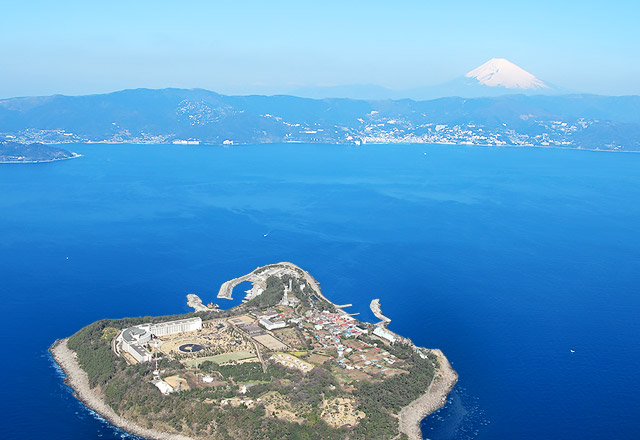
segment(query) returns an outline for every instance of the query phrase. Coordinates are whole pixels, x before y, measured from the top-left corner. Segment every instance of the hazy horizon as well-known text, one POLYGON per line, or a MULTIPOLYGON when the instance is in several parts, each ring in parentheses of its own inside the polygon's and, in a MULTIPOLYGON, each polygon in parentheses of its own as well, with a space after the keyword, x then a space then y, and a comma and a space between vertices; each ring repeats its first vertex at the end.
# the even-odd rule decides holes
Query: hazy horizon
POLYGON ((261 94, 290 93, 302 87, 371 85, 400 90, 437 85, 455 79, 493 57, 504 57, 546 82, 581 93, 616 95, 640 94, 640 60, 636 55, 640 33, 634 21, 640 6, 625 2, 611 2, 604 6, 594 2, 537 2, 535 7, 495 1, 491 8, 465 0, 452 5, 429 5, 414 1, 393 5, 376 2, 325 3, 322 7, 294 2, 261 3, 249 2, 221 5, 197 1, 185 7, 141 1, 131 4, 118 0, 102 6, 73 1, 53 5, 46 2, 6 5, 4 12, 5 24, 0 31, 0 46, 7 62, 0 72, 0 98, 58 94, 76 95, 102 93, 133 88, 202 88, 226 94, 261 94))

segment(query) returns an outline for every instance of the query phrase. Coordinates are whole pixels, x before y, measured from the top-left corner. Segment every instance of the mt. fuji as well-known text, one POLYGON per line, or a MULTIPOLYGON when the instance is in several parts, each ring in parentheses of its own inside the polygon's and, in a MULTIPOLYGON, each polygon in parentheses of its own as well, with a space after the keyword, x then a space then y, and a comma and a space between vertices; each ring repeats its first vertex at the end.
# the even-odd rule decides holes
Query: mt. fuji
POLYGON ((534 95, 539 94, 552 95, 569 92, 566 90, 562 90, 542 81, 532 74, 504 58, 493 58, 483 64, 470 71, 463 76, 443 84, 435 86, 409 90, 406 96, 419 100, 432 99, 454 96, 466 98, 489 97, 511 94, 519 94, 534 95))
POLYGON ((551 89, 548 85, 520 67, 503 58, 493 58, 480 66, 472 70, 465 75, 466 78, 475 79, 478 84, 490 87, 500 87, 509 89, 530 90, 534 90, 551 89))
POLYGON ((503 58, 493 58, 464 75, 442 84, 431 86, 400 90, 394 90, 381 87, 356 85, 335 87, 308 87, 293 91, 292 95, 317 99, 328 98, 342 98, 379 100, 408 98, 416 100, 427 100, 448 97, 458 97, 467 98, 490 97, 511 94, 540 95, 553 95, 575 93, 567 89, 561 89, 543 81, 515 64, 503 58))

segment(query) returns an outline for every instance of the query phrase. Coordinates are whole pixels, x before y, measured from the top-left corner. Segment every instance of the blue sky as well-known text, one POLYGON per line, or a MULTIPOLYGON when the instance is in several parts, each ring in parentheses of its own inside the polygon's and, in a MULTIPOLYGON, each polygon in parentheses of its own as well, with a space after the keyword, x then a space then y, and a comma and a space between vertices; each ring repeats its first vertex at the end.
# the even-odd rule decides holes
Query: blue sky
POLYGON ((377 84, 397 90, 432 85, 454 79, 493 57, 505 57, 545 81, 578 91, 608 94, 640 94, 640 3, 629 1, 529 1, 459 1, 449 2, 411 1, 382 2, 374 1, 225 1, 155 2, 137 0, 93 2, 85 1, 42 1, 14 2, 3 5, 0 32, 0 97, 62 93, 69 94, 99 93, 127 88, 200 87, 226 93, 269 93, 293 90, 299 86, 358 84, 377 84))

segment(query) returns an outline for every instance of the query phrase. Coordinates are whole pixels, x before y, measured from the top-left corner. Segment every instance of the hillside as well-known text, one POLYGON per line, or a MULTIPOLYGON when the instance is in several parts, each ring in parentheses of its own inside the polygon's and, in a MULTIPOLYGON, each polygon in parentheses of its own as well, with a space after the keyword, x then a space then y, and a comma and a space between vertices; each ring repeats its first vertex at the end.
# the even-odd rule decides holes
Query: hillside
POLYGON ((131 432, 153 439, 185 438, 200 439, 340 439, 363 440, 370 439, 421 438, 419 423, 424 416, 442 406, 458 377, 440 351, 415 346, 411 341, 387 330, 383 325, 360 322, 326 300, 317 283, 310 275, 290 262, 261 267, 248 275, 254 284, 253 298, 229 310, 214 309, 186 315, 101 320, 82 329, 68 339, 57 341, 51 349, 55 359, 67 374, 68 382, 85 403, 115 424, 131 432))
POLYGON ((203 144, 235 144, 289 142, 348 144, 377 143, 463 143, 475 145, 525 145, 633 151, 640 151, 640 96, 609 97, 592 95, 537 96, 515 95, 468 99, 452 97, 427 101, 397 100, 372 101, 345 99, 311 99, 288 96, 226 96, 205 90, 165 89, 161 90, 135 89, 99 95, 15 98, 0 100, 0 134, 14 136, 19 142, 97 142, 165 143, 193 141, 203 144))
POLYGON ((61 148, 54 147, 40 143, 24 144, 10 141, 8 142, 0 142, 0 163, 21 163, 48 162, 76 157, 77 155, 61 148))

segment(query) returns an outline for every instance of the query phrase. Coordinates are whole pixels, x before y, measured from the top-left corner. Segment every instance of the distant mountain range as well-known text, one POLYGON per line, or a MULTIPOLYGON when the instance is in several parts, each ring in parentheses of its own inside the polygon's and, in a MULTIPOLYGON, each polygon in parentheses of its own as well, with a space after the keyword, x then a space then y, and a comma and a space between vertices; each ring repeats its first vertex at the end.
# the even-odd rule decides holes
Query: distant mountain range
MULTIPOLYGON (((375 143, 459 143, 485 145, 528 145, 615 150, 640 150, 640 96, 611 97, 590 95, 570 95, 554 96, 521 94, 469 99, 456 97, 423 101, 399 100, 310 99, 291 96, 228 96, 201 89, 135 89, 99 95, 30 97, 0 100, 0 139, 29 143, 102 142, 234 144, 284 142, 304 142, 350 144, 375 143)), ((498 73, 490 76, 485 69, 466 79, 481 83, 504 82, 499 74, 502 64, 498 63, 498 73)), ((545 84, 524 74, 525 84, 543 88, 545 84)))

